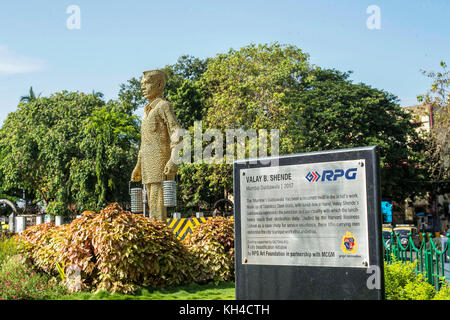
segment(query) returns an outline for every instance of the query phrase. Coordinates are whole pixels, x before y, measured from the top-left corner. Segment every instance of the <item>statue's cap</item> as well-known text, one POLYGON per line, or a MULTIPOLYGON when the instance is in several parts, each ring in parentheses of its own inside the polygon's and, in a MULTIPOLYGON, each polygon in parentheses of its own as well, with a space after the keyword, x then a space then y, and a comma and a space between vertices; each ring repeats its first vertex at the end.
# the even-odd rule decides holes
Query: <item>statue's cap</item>
POLYGON ((147 78, 155 76, 162 77, 165 81, 166 77, 166 73, 161 70, 148 70, 143 72, 144 77, 147 78))

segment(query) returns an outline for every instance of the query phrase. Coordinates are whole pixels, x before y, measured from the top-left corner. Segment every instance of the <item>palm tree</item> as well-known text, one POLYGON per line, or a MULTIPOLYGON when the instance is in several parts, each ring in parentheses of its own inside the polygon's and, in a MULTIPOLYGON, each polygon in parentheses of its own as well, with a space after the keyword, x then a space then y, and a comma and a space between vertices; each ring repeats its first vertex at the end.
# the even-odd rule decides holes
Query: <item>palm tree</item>
POLYGON ((20 102, 30 103, 31 102, 39 98, 41 94, 41 93, 36 97, 31 85, 29 92, 29 95, 25 96, 23 96, 20 98, 20 102))

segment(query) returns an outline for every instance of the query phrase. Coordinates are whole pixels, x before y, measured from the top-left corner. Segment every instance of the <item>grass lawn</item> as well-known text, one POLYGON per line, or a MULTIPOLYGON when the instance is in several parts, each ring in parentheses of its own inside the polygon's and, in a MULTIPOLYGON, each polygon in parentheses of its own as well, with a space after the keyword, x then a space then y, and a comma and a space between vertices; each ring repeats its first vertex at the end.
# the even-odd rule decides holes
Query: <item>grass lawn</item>
POLYGON ((107 292, 91 293, 82 292, 61 297, 60 300, 235 300, 235 282, 225 282, 220 284, 209 283, 204 285, 192 284, 183 286, 171 287, 160 289, 146 288, 140 289, 132 295, 118 294, 119 293, 111 294, 107 292))

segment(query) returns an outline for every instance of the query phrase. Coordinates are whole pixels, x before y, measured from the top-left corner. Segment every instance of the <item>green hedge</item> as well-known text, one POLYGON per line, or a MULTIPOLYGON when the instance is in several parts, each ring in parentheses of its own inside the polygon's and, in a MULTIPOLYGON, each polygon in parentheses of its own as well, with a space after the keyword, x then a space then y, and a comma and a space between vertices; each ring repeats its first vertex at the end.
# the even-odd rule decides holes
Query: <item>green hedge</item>
POLYGON ((438 293, 433 286, 427 282, 422 274, 416 274, 416 263, 396 261, 389 264, 385 263, 385 284, 386 300, 450 300, 450 288, 443 279, 443 285, 438 293))

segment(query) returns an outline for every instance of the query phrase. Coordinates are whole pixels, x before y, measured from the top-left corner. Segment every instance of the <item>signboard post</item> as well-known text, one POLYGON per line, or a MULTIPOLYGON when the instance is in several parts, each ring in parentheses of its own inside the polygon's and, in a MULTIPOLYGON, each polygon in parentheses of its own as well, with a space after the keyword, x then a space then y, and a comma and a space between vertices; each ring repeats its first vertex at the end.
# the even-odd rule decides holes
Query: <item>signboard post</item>
POLYGON ((239 160, 234 162, 236 276, 236 299, 383 299, 384 295, 381 206, 379 190, 378 170, 379 166, 375 147, 358 148, 300 154, 261 159, 239 160))

